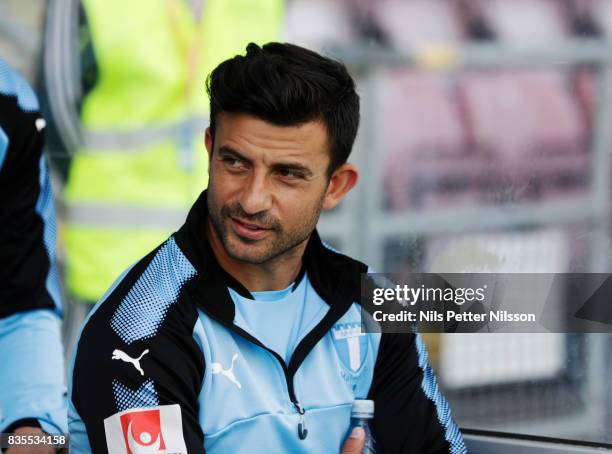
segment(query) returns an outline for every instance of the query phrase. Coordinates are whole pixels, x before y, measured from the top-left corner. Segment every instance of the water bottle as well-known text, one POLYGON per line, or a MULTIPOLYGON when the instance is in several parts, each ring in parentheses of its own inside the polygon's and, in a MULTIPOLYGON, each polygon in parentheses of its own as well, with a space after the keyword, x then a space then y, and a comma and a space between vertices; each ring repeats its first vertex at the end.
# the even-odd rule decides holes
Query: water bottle
POLYGON ((376 444, 370 428, 370 422, 374 416, 374 401, 368 400, 356 399, 353 403, 351 414, 351 424, 349 430, 349 435, 354 427, 362 427, 365 432, 365 443, 361 454, 376 454, 376 444))

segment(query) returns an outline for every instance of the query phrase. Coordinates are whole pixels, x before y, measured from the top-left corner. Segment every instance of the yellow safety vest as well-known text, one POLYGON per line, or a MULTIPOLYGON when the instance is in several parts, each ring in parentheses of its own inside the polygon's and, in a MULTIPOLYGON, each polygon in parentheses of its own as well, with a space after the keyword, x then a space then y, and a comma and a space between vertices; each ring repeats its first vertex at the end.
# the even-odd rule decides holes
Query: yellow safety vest
POLYGON ((84 99, 81 115, 83 146, 73 159, 64 193, 68 211, 64 234, 67 249, 66 276, 68 287, 73 296, 89 301, 97 300, 122 271, 159 244, 183 223, 189 207, 207 184, 207 157, 204 147, 204 130, 207 124, 208 100, 205 90, 205 78, 221 61, 243 52, 249 42, 264 43, 278 39, 283 13, 283 0, 208 0, 204 2, 203 21, 196 20, 186 0, 83 0, 98 66, 98 84, 84 99))

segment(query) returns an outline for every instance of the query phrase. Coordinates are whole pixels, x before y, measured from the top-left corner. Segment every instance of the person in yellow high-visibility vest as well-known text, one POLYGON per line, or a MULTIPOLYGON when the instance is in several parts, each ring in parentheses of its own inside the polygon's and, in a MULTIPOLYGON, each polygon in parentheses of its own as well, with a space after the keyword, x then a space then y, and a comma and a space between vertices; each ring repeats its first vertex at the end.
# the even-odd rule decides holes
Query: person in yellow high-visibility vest
POLYGON ((206 76, 220 61, 242 52, 248 42, 266 42, 278 38, 283 14, 283 0, 87 0, 81 1, 94 52, 97 74, 96 85, 83 97, 80 113, 79 147, 71 161, 64 194, 67 210, 64 238, 67 250, 66 269, 67 286, 72 296, 79 300, 95 302, 122 271, 181 225, 186 211, 206 183, 206 157, 202 136, 207 123, 208 108, 204 94, 206 76))

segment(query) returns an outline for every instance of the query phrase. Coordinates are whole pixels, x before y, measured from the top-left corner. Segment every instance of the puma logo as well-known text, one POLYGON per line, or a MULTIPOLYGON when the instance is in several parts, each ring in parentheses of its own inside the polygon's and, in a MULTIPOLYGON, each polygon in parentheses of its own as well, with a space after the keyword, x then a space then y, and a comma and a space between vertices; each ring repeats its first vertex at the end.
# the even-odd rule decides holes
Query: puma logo
POLYGON ((242 387, 240 383, 236 378, 233 371, 234 364, 239 355, 235 353, 232 358, 230 368, 224 370, 221 362, 213 362, 211 365, 211 374, 221 374, 224 376, 238 387, 240 390, 242 387))
POLYGON ((129 363, 133 364, 135 368, 139 371, 142 376, 144 376, 144 372, 140 365, 140 361, 144 355, 148 354, 150 350, 145 349, 138 358, 134 359, 124 352, 118 349, 115 349, 112 354, 112 360, 120 360, 129 363))

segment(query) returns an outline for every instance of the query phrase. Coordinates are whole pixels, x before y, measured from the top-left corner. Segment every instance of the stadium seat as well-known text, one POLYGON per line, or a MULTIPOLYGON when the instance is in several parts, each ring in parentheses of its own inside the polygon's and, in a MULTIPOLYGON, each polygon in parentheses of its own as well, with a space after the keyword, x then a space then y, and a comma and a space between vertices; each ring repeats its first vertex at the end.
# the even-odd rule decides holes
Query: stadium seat
POLYGON ((404 70, 392 70, 383 75, 385 90, 382 102, 380 126, 384 164, 386 207, 393 210, 402 210, 424 205, 426 201, 434 201, 435 205, 450 203, 457 199, 469 199, 476 196, 474 189, 478 179, 484 175, 484 163, 480 155, 465 154, 466 136, 457 107, 451 95, 448 78, 441 74, 422 73, 404 70))
POLYGON ((408 51, 422 46, 453 43, 463 40, 465 36, 463 24, 454 4, 454 0, 382 0, 374 11, 376 18, 390 40, 392 46, 401 51, 408 51))
POLYGON ((349 13, 346 9, 344 3, 336 0, 293 0, 287 3, 284 37, 286 41, 317 50, 322 50, 329 45, 348 45, 354 42, 356 38, 349 13))
POLYGON ((514 201, 528 197, 537 197, 540 192, 556 185, 570 185, 584 180, 587 169, 587 158, 585 153, 587 137, 586 126, 575 99, 570 94, 564 75, 555 71, 495 71, 467 73, 458 80, 459 95, 466 117, 470 147, 495 156, 498 181, 509 183, 506 187, 510 192, 505 193, 502 187, 497 188, 499 192, 492 195, 502 197, 502 201, 514 201))
POLYGON ((534 46, 558 45, 559 41, 564 39, 572 33, 566 15, 566 11, 559 0, 483 0, 479 2, 482 16, 494 32, 498 40, 502 43, 518 47, 523 46, 529 47, 534 46))

